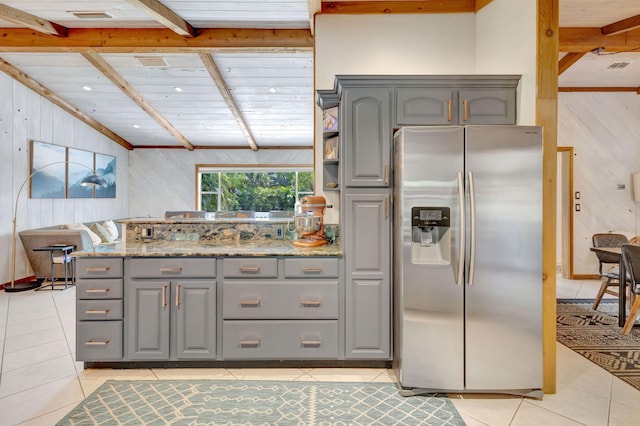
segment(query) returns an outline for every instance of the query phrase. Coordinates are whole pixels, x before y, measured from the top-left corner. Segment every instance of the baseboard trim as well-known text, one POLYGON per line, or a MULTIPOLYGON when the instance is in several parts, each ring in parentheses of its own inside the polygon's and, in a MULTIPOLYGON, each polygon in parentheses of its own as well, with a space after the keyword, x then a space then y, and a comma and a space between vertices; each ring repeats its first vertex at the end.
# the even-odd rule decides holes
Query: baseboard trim
POLYGON ((599 275, 593 274, 574 274, 572 279, 577 280, 600 279, 599 278, 601 277, 599 275))

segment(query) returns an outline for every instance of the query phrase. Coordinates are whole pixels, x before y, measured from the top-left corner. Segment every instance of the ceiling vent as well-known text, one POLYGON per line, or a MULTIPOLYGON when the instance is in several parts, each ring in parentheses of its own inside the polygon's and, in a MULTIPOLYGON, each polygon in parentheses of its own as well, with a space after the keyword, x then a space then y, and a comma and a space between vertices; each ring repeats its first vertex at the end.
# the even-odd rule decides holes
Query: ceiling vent
POLYGON ((168 66, 167 62, 165 61, 163 57, 142 57, 136 56, 135 59, 142 65, 148 67, 164 67, 168 66))
POLYGON ((101 11, 67 11, 72 14, 79 19, 111 19, 114 17, 109 14, 105 12, 101 11))
POLYGON ((626 67, 631 63, 629 62, 615 62, 608 66, 607 69, 616 70, 622 69, 626 67))

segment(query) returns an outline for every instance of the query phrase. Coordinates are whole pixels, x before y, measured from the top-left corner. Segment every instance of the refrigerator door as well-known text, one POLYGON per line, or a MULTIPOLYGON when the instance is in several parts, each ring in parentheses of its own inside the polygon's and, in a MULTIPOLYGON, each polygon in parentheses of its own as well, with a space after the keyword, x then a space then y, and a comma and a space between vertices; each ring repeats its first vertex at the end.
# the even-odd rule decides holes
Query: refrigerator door
POLYGON ((471 390, 498 390, 542 388, 542 155, 541 128, 525 126, 466 126, 466 173, 470 200, 469 209, 470 217, 475 216, 475 226, 469 226, 469 269, 465 288, 466 298, 466 389, 471 390))
POLYGON ((402 386, 441 389, 462 389, 464 385, 464 336, 463 261, 461 254, 461 204, 464 200, 463 177, 464 127, 405 127, 396 134, 394 149, 396 153, 394 172, 394 258, 395 348, 394 361, 396 373, 402 386), (431 231, 429 242, 422 245, 420 240, 414 241, 412 230, 412 211, 413 207, 440 207, 449 209, 450 226, 431 231))

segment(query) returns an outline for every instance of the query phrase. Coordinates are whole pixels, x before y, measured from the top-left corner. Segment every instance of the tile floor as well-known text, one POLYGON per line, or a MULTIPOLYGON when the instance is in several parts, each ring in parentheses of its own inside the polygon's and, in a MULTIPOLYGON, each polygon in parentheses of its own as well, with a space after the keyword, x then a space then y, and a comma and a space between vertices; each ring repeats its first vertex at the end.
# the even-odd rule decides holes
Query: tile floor
MULTIPOLYGON (((75 288, 64 291, 47 291, 15 293, 0 292, 0 425, 53 425, 107 379, 144 379, 157 380, 183 378, 308 380, 329 381, 394 381, 393 372, 383 369, 147 369, 132 370, 84 369, 83 364, 75 361, 75 288)), ((558 343, 557 352, 557 394, 547 395, 540 401, 508 396, 484 395, 450 395, 468 426, 531 425, 568 425, 619 426, 640 425, 640 392, 558 343)), ((557 292, 559 298, 592 298, 599 285, 598 281, 570 281, 558 279, 557 292)))

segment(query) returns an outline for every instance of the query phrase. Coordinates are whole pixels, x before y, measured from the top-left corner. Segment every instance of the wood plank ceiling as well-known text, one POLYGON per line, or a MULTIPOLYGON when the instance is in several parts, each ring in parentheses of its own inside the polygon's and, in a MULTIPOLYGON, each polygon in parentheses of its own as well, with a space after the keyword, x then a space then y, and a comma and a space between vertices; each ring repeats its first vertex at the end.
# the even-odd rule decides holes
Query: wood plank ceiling
MULTIPOLYGON (((28 86, 127 148, 244 149, 313 148, 313 13, 474 13, 492 0, 408 1, 232 0, 31 0, 0 0, 0 69, 28 86)), ((560 0, 560 90, 585 90, 590 87, 636 90, 640 85, 639 62, 640 30, 640 3, 636 0, 560 0)))

